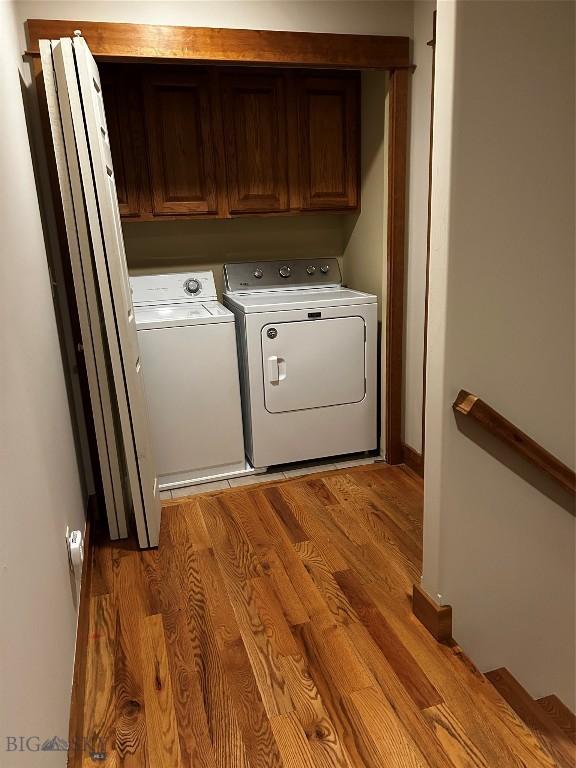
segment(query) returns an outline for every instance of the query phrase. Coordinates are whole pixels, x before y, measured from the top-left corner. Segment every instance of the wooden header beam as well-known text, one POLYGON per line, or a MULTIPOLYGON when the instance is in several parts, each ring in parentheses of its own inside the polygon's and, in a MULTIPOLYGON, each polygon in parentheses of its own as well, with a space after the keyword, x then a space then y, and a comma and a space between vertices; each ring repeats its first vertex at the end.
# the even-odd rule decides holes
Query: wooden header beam
POLYGON ((30 19, 26 22, 28 54, 39 57, 39 40, 72 37, 74 30, 80 30, 94 56, 100 60, 114 60, 123 59, 127 61, 156 60, 242 64, 273 65, 343 69, 394 69, 410 67, 410 41, 408 37, 230 29, 130 24, 122 23, 30 19))

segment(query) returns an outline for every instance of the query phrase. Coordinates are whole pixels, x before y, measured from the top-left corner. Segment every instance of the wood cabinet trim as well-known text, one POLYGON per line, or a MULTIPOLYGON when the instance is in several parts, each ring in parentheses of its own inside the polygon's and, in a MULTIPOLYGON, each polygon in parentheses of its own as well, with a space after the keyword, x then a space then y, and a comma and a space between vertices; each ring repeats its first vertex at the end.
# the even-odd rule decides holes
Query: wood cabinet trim
POLYGON ((80 29, 96 60, 183 60, 191 62, 284 65, 344 69, 389 69, 410 66, 410 41, 409 37, 237 29, 229 29, 68 20, 28 19, 26 23, 28 53, 39 56, 39 40, 72 37, 75 31, 80 29))
POLYGON ((219 73, 218 68, 209 68, 208 72, 210 92, 210 98, 213 118, 214 148, 214 153, 216 168, 218 211, 218 218, 230 218, 228 201, 224 143, 222 108, 220 96, 219 73))
POLYGON ((390 76, 389 98, 388 179, 388 239, 387 243, 388 261, 386 324, 386 417, 385 428, 386 460, 393 465, 403 462, 402 432, 404 302, 407 171, 408 145, 408 105, 410 72, 406 70, 397 70, 390 76))
POLYGON ((288 177, 289 197, 289 208, 297 212, 301 212, 302 205, 301 184, 300 159, 299 136, 298 105, 296 70, 288 70, 284 79, 286 83, 287 123, 288 177))

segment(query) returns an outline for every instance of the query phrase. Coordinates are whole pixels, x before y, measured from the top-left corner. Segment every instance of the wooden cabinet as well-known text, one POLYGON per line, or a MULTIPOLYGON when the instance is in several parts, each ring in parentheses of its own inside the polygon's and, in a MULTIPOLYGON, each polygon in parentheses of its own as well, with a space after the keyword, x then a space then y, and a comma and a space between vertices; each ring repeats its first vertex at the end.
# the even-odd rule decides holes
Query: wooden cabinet
POLYGON ((285 80, 282 73, 265 73, 252 71, 247 73, 223 73, 220 78, 220 89, 224 130, 228 201, 228 209, 231 214, 250 212, 279 212, 289 210, 289 193, 285 80))
POLYGON ((100 70, 110 144, 115 174, 115 180, 121 218, 139 217, 142 212, 150 209, 147 157, 143 120, 143 112, 138 71, 136 67, 111 67, 107 65, 101 66, 100 70))
POLYGON ((359 73, 285 70, 156 65, 103 65, 101 72, 122 218, 134 220, 177 218, 223 218, 253 214, 281 214, 320 210, 349 211, 359 207, 360 108, 359 103, 360 84, 359 73))
POLYGON ((143 90, 153 214, 157 216, 180 214, 185 215, 216 214, 218 210, 216 146, 214 139, 214 121, 207 73, 194 68, 176 69, 158 67, 149 69, 144 76, 143 90))
POLYGON ((300 170, 301 174, 301 206, 303 210, 347 209, 358 207, 359 183, 359 97, 358 79, 354 74, 342 73, 337 76, 314 75, 298 77, 298 115, 300 170))

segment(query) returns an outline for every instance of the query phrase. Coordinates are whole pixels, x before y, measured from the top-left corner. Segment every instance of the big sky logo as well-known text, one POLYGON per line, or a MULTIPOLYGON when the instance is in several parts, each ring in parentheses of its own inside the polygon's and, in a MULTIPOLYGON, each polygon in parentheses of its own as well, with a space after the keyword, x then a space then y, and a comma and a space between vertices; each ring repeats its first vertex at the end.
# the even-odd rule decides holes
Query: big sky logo
POLYGON ((5 736, 5 752, 69 752, 80 751, 85 753, 91 757, 93 761, 104 760, 106 756, 104 745, 97 743, 92 743, 85 739, 79 745, 57 736, 44 739, 37 736, 5 736))

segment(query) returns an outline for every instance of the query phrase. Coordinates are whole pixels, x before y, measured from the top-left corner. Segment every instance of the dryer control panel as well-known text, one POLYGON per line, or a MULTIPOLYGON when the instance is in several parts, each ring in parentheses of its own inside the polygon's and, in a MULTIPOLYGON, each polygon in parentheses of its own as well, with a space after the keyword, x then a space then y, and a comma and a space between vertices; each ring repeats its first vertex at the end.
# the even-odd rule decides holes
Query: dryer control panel
POLYGON ((296 288, 340 287, 342 279, 339 264, 336 258, 324 259, 302 259, 236 263, 226 264, 224 268, 225 287, 228 292, 249 292, 261 290, 278 290, 296 288))

